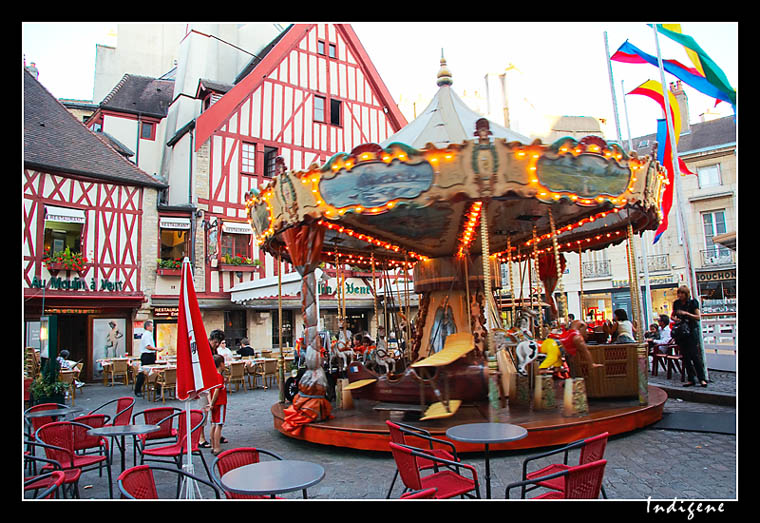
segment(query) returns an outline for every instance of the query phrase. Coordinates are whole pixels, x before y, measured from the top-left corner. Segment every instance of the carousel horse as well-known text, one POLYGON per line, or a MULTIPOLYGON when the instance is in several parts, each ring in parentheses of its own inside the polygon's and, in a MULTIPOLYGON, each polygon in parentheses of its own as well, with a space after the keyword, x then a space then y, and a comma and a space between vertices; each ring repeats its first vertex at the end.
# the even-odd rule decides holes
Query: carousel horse
POLYGON ((526 377, 528 374, 526 370, 527 365, 541 356, 539 351, 539 347, 536 341, 532 340, 528 340, 518 343, 515 351, 518 361, 517 372, 526 377))

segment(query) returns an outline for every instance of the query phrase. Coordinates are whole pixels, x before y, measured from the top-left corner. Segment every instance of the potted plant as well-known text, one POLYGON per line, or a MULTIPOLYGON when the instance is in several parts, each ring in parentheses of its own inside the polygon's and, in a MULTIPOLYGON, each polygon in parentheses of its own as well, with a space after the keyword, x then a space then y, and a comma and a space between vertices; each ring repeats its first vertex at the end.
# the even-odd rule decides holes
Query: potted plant
POLYGON ((72 252, 68 246, 62 251, 52 253, 50 248, 45 249, 45 254, 42 261, 50 273, 54 275, 60 270, 73 271, 78 272, 80 276, 86 273, 88 260, 82 253, 76 252, 72 252))
POLYGON ((157 259, 157 274, 167 276, 177 276, 181 275, 182 258, 177 258, 175 259, 157 259))
POLYGON ((260 266, 260 261, 251 258, 240 256, 233 256, 228 253, 226 253, 222 256, 220 269, 233 271, 248 272, 255 270, 260 266))
POLYGON ((68 385, 58 379, 59 365, 57 360, 49 360, 44 370, 32 381, 30 388, 30 393, 33 405, 44 403, 59 403, 63 404, 65 401, 65 395, 68 385))

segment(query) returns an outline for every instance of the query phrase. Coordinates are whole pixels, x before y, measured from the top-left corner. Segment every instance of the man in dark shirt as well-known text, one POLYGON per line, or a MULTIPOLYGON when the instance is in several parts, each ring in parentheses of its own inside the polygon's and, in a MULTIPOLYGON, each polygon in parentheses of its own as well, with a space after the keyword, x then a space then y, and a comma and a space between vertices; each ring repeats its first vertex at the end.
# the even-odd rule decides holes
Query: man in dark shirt
POLYGON ((241 345, 237 352, 240 355, 244 357, 249 356, 254 356, 254 349, 250 346, 248 338, 241 338, 241 345))

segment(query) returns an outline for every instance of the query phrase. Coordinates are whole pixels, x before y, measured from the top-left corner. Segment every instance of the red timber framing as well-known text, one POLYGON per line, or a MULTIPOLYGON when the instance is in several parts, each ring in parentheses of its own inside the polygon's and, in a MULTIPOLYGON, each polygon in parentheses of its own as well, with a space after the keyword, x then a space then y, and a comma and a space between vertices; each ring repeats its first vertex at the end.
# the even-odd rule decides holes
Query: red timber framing
MULTIPOLYGON (((312 163, 322 163, 337 152, 348 152, 362 143, 380 143, 407 124, 350 24, 294 24, 247 76, 199 116, 196 122, 196 151, 207 143, 209 160, 208 199, 199 198, 199 203, 208 206, 207 219, 214 215, 221 221, 245 221, 245 195, 253 188, 263 187, 269 179, 265 161, 267 151, 275 150, 289 170, 307 169, 312 163), (255 146, 253 174, 243 168, 243 144, 255 146), (315 97, 324 99, 324 121, 315 120, 315 97), (340 111, 335 125, 331 124, 330 109, 340 111), (333 44, 336 56, 331 59, 329 49, 333 44), (325 42, 323 54, 317 42, 325 42)), ((206 296, 225 296, 231 287, 241 282, 276 275, 276 261, 251 245, 251 256, 261 262, 259 270, 238 274, 206 266, 206 296)), ((292 271, 292 267, 284 267, 283 273, 292 271)))
POLYGON ((142 232, 142 217, 143 191, 142 187, 93 180, 68 174, 62 175, 24 169, 23 198, 24 239, 22 256, 24 293, 27 298, 35 296, 42 291, 31 286, 34 278, 48 280, 48 273, 43 264, 44 248, 45 205, 83 210, 86 217, 81 236, 82 251, 88 260, 84 271, 77 276, 87 283, 87 288, 79 291, 47 291, 49 296, 61 292, 66 296, 73 297, 73 293, 86 293, 91 297, 142 297, 139 265, 141 257, 140 239, 142 232), (104 281, 119 285, 102 290, 104 281), (90 281, 95 281, 95 290, 91 289, 90 281))

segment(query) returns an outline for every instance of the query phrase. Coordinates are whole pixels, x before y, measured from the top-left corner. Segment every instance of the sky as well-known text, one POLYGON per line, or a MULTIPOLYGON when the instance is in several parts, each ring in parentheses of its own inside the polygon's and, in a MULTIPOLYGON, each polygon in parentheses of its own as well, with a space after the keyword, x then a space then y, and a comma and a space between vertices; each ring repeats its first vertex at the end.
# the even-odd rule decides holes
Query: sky
MULTIPOLYGON (((435 82, 442 51, 453 78, 453 89, 459 94, 485 90, 484 76, 488 73, 503 73, 509 66, 517 69, 523 99, 537 114, 587 116, 606 119, 605 134, 609 140, 618 137, 605 48, 605 31, 610 55, 627 39, 642 50, 656 56, 655 37, 652 29, 644 22, 358 22, 351 25, 395 100, 420 99, 419 113, 438 89, 435 82)), ((116 22, 66 23, 23 23, 22 28, 22 51, 27 64, 34 61, 40 72, 39 80, 55 97, 88 100, 92 98, 96 44, 117 45, 116 22)), ((656 119, 663 117, 660 107, 647 97, 633 95, 623 97, 623 86, 626 93, 649 79, 660 81, 659 70, 653 66, 611 62, 622 139, 628 139, 628 127, 633 137, 656 133, 656 119)), ((693 37, 703 49, 723 70, 732 86, 738 90, 738 22, 682 22, 682 32, 693 37)), ((734 114, 728 104, 719 103, 686 86, 692 123, 708 110, 727 116, 734 114)), ((663 59, 675 59, 686 65, 691 64, 681 46, 661 35, 658 39, 663 59)), ((666 82, 675 80, 666 73, 666 82)), ((411 121, 413 114, 404 114, 411 121)))

